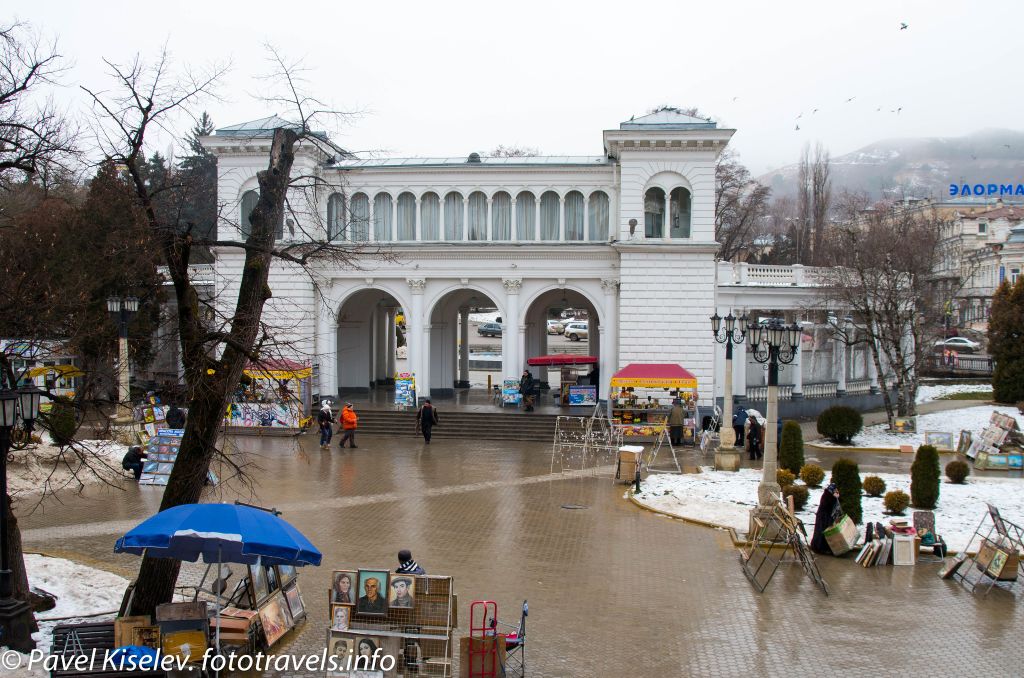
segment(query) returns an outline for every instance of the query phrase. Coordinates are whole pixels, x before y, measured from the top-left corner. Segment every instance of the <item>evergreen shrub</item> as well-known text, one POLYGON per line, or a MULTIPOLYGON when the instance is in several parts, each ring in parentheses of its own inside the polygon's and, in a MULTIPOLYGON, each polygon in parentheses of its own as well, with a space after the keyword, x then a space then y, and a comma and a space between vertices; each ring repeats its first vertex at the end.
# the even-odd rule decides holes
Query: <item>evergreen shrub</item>
POLYGON ((849 444, 855 435, 863 429, 863 419, 860 413, 851 407, 843 406, 834 406, 828 408, 821 413, 817 420, 817 432, 838 444, 849 444))
POLYGON ((938 451, 933 445, 921 445, 918 449, 911 467, 911 504, 914 508, 930 510, 934 509, 939 499, 940 469, 938 451))
POLYGON ((800 479, 809 487, 819 487, 824 479, 825 473, 821 466, 814 464, 806 464, 800 468, 800 479))
POLYGON ((958 484, 963 484, 968 476, 970 471, 968 464, 963 461, 955 460, 946 465, 945 472, 951 483, 958 484))
POLYGON ((804 451, 801 426, 795 421, 786 421, 783 426, 779 450, 779 467, 790 471, 795 475, 799 474, 800 470, 804 463, 804 451))
POLYGON ((885 494, 883 501, 885 507, 888 512, 894 515, 902 515, 910 503, 910 497, 904 492, 900 490, 893 490, 885 494))
POLYGON ((782 492, 784 497, 792 496, 794 503, 794 510, 798 511, 802 510, 808 501, 809 491, 806 486, 793 484, 788 486, 783 487, 782 492))
POLYGON ((877 476, 867 476, 863 482, 863 490, 868 496, 875 497, 881 497, 885 493, 886 487, 884 480, 877 476))

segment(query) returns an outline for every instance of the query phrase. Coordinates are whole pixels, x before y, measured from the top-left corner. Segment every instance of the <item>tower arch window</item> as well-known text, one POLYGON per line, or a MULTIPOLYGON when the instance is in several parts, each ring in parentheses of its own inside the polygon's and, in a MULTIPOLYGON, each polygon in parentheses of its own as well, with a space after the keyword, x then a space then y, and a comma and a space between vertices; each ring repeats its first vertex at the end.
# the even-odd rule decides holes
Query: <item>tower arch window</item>
POLYGON ((240 217, 239 222, 242 239, 247 239, 251 234, 252 227, 250 218, 252 212, 256 207, 259 197, 258 193, 253 190, 245 192, 242 197, 240 207, 240 217))
POLYGON ((540 213, 540 239, 550 241, 559 239, 559 218, 560 202, 558 194, 553 191, 547 191, 541 196, 540 213))
POLYGON ((691 238, 691 195, 689 190, 683 187, 676 187, 671 192, 671 212, 670 237, 675 238, 691 238))
POLYGON ((663 238, 664 228, 665 191, 657 186, 646 191, 644 199, 645 227, 645 238, 663 238))
POLYGON ((348 237, 345 227, 345 196, 340 193, 332 193, 328 199, 327 208, 327 236, 329 241, 344 239, 348 237))
POLYGON ((492 240, 499 241, 506 241, 511 239, 511 196, 506 191, 499 191, 493 195, 491 208, 492 212, 492 240))

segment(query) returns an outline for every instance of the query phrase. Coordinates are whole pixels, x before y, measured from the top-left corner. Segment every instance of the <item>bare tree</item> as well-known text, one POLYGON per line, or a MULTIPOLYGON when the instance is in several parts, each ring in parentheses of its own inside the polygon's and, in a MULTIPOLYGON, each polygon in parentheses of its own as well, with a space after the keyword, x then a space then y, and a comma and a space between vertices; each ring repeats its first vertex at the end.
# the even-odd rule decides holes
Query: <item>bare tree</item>
POLYGON ((715 173, 715 229, 716 239, 721 245, 718 256, 721 260, 732 261, 741 254, 753 252, 756 239, 765 233, 767 211, 770 189, 751 178, 749 171, 738 159, 733 151, 726 149, 717 159, 715 173))
POLYGON ((820 252, 826 299, 837 314, 849 314, 848 321, 837 320, 834 330, 838 338, 848 344, 865 343, 871 352, 890 424, 895 416, 913 416, 920 371, 931 355, 931 341, 942 310, 935 293, 935 282, 931 274, 937 254, 937 242, 942 216, 931 212, 893 209, 890 205, 880 204, 868 209, 868 202, 864 194, 846 194, 840 197, 841 222, 830 227, 820 252), (887 383, 885 366, 892 371, 892 384, 887 383), (891 402, 890 385, 896 388, 896 403, 891 402))
MULTIPOLYGON (((281 349, 263 315, 272 294, 267 281, 274 261, 316 279, 315 264, 327 262, 336 266, 358 266, 357 257, 376 253, 372 246, 328 240, 317 206, 317 198, 327 192, 326 180, 317 172, 296 176, 292 172, 297 149, 302 143, 325 149, 325 157, 338 150, 312 127, 320 116, 337 113, 302 93, 301 70, 297 64, 288 64, 271 48, 275 77, 267 82, 277 93, 267 95, 267 101, 279 106, 286 103, 297 119, 272 131, 268 166, 257 174, 259 198, 249 217, 250 229, 241 239, 201 236, 206 231, 180 219, 183 198, 196 193, 180 183, 181 175, 169 172, 165 183, 153 185, 143 176, 142 165, 148 135, 157 129, 171 130, 176 119, 190 116, 204 98, 213 94, 226 70, 217 66, 202 72, 176 71, 165 49, 151 65, 138 58, 126 66, 107 62, 117 87, 108 93, 83 87, 92 99, 96 113, 95 128, 105 157, 126 167, 139 204, 158 243, 177 301, 177 324, 182 353, 189 414, 176 463, 163 496, 161 510, 198 500, 217 448, 217 439, 225 408, 248 362, 262 363, 281 349), (213 303, 201 297, 189 277, 190 256, 197 245, 245 252, 236 296, 213 303), (302 231, 286 241, 277 239, 287 214, 302 231), (231 309, 211 323, 203 316, 220 308, 231 309)), ((152 614, 156 605, 170 600, 180 565, 176 561, 145 557, 140 568, 131 614, 152 614)))
POLYGON ((46 87, 53 84, 66 67, 54 43, 47 43, 26 24, 15 22, 0 27, 0 187, 8 187, 18 176, 33 176, 52 165, 66 165, 75 157, 75 132, 64 115, 45 94, 46 87))
POLYGON ((537 148, 514 145, 509 146, 499 145, 488 154, 490 157, 503 158, 535 157, 540 155, 540 151, 537 148))
POLYGON ((814 264, 818 258, 816 252, 820 251, 822 238, 826 229, 831 203, 830 159, 828 151, 819 143, 815 147, 813 155, 809 144, 803 148, 798 170, 797 203, 797 219, 791 232, 796 261, 803 264, 814 264))

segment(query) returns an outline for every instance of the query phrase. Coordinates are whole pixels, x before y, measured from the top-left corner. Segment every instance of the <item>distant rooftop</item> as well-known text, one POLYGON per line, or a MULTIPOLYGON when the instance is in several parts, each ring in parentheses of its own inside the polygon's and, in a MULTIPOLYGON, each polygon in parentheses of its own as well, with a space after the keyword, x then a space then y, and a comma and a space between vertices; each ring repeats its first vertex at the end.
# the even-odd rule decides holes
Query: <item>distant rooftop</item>
POLYGON ((297 123, 286 120, 276 115, 272 115, 261 119, 242 123, 217 129, 216 136, 272 136, 273 131, 278 128, 289 128, 298 130, 302 127, 297 123))
POLYGON ((714 121, 687 115, 677 110, 671 109, 665 109, 620 123, 619 130, 650 130, 654 129, 669 130, 714 129, 718 126, 714 121))
POLYGON ((343 169, 382 167, 435 167, 454 166, 465 167, 482 166, 497 167, 546 165, 551 166, 600 166, 610 164, 609 158, 601 156, 542 156, 520 157, 480 157, 471 161, 468 157, 431 157, 409 158, 359 159, 343 159, 332 166, 343 169))

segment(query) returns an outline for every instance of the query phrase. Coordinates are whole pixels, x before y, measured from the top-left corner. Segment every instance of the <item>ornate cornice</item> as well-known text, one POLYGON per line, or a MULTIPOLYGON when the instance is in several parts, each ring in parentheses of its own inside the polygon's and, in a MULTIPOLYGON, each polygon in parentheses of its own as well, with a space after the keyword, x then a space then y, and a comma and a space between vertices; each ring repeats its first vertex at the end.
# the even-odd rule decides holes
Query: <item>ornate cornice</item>
POLYGON ((619 289, 620 283, 619 279, 609 278, 603 278, 600 282, 603 289, 607 294, 612 294, 616 293, 619 289))

